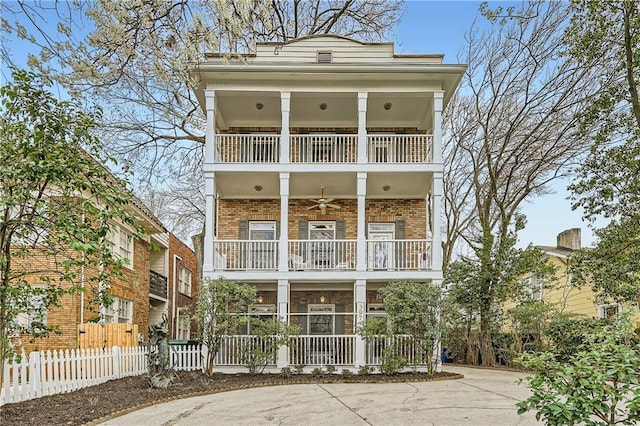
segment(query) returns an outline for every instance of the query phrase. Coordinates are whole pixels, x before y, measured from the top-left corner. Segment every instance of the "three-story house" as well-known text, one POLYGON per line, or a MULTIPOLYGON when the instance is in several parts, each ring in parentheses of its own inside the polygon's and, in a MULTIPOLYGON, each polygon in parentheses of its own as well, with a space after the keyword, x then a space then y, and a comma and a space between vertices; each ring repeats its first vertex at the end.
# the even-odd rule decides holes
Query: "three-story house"
MULTIPOLYGON (((249 308, 253 316, 277 316, 302 329, 296 345, 278 352, 277 367, 293 364, 357 366, 376 363, 358 331, 368 316, 384 315, 383 301, 377 298, 377 289, 395 280, 442 282, 441 216, 443 177, 441 115, 467 67, 443 63, 443 55, 395 54, 393 43, 366 43, 336 36, 310 36, 284 43, 258 43, 255 52, 235 59, 211 53, 192 71, 200 81, 196 94, 206 114, 205 183, 206 207, 206 228, 203 268, 204 278, 224 278, 254 285, 258 291, 258 304, 249 308)), ((242 332, 251 334, 250 326, 242 332)))

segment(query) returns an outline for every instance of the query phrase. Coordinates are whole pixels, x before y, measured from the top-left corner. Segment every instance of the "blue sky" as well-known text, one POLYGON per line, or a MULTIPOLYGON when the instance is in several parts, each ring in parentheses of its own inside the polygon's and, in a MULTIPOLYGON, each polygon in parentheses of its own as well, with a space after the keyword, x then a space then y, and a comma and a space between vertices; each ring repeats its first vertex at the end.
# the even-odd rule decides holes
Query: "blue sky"
MULTIPOLYGON (((475 1, 406 1, 401 24, 395 29, 395 37, 392 41, 396 43, 395 49, 397 53, 444 53, 446 63, 459 63, 457 56, 459 50, 464 44, 464 35, 476 18, 478 7, 481 2, 475 1)), ((571 211, 571 202, 566 198, 570 195, 566 190, 569 181, 557 181, 553 188, 555 193, 539 197, 523 206, 523 212, 527 215, 528 225, 520 234, 520 246, 524 247, 530 243, 537 245, 556 245, 556 235, 564 230, 575 227, 582 227, 582 244, 588 247, 593 241, 593 235, 581 219, 581 212, 571 211)), ((10 45, 16 60, 25 60, 27 51, 32 48, 22 41, 10 45)), ((491 2, 490 7, 516 5, 520 2, 491 2)), ((478 23, 481 24, 483 18, 478 18, 478 23)), ((3 74, 5 68, 3 63, 3 74)), ((6 79, 4 74, 2 80, 6 79)))
MULTIPOLYGON (((396 31, 396 53, 443 53, 445 63, 459 63, 457 56, 460 49, 465 44, 464 34, 470 28, 477 16, 477 11, 481 2, 475 1, 407 1, 402 21, 396 31)), ((567 179, 555 182, 552 189, 554 193, 537 198, 523 205, 523 211, 528 217, 527 227, 520 233, 519 246, 524 247, 529 244, 555 246, 557 234, 567 229, 577 227, 582 228, 582 245, 588 247, 594 240, 593 234, 582 220, 582 212, 572 211, 566 188, 569 183, 567 179)), ((516 5, 520 2, 491 2, 489 7, 516 5)), ((483 18, 479 17, 477 23, 481 26, 483 18)))

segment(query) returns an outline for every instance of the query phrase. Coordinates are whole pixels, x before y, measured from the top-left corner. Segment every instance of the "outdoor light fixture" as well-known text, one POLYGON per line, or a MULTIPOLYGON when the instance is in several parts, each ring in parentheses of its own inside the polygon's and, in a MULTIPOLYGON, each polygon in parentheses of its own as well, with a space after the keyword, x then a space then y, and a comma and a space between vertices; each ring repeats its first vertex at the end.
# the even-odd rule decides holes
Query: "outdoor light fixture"
POLYGON ((262 191, 263 187, 260 185, 256 185, 255 184, 254 189, 258 192, 262 191))
POLYGON ((324 303, 325 301, 325 297, 323 293, 320 298, 320 303, 324 303))
POLYGON ((261 102, 257 102, 255 105, 258 110, 262 110, 264 106, 261 102))
POLYGON ((319 108, 322 110, 326 110, 327 108, 327 104, 323 102, 323 104, 322 102, 319 106, 319 108))
POLYGON ((385 185, 383 186, 382 187, 383 191, 385 191, 385 192, 390 190, 390 185, 385 185))
POLYGON ((262 295, 260 295, 257 300, 258 300, 258 303, 261 304, 263 303, 263 299, 262 295))
POLYGON ((392 106, 392 103, 390 102, 386 102, 383 106, 385 110, 390 110, 392 106))

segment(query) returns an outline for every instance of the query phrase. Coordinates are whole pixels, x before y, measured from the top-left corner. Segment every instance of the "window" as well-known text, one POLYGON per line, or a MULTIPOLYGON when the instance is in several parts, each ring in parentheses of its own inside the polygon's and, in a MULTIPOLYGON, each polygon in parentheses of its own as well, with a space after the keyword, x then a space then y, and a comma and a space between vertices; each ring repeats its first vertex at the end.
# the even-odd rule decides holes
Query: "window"
POLYGON ((110 306, 102 308, 102 316, 105 323, 132 323, 133 313, 133 303, 131 300, 113 296, 113 302, 110 306))
POLYGON ((256 305, 251 305, 249 308, 249 319, 247 323, 247 334, 251 334, 255 332, 252 329, 252 324, 256 324, 257 321, 266 321, 276 318, 276 304, 258 304, 256 305))
POLYGON ((125 264, 132 269, 133 265, 133 234, 120 227, 112 225, 107 235, 106 242, 110 245, 112 253, 118 258, 126 260, 125 264))
POLYGON ((334 245, 333 240, 335 240, 335 222, 323 221, 309 222, 309 240, 316 240, 310 243, 310 253, 312 265, 315 267, 331 267, 334 263, 334 245))
POLYGON ((621 305, 616 303, 614 304, 599 305, 599 317, 614 321, 617 316, 621 310, 621 305))
POLYGON ((189 317, 180 315, 179 317, 178 324, 177 339, 180 340, 189 340, 190 338, 190 324, 189 317))
POLYGON ((178 269, 178 284, 179 292, 189 296, 191 296, 192 279, 192 275, 190 270, 179 264, 178 269))
POLYGON ((314 335, 330 335, 334 333, 335 319, 335 304, 310 304, 308 307, 308 326, 309 334, 314 335))
POLYGON ((544 283, 542 279, 538 276, 534 274, 529 274, 520 279, 520 284, 523 290, 523 297, 530 301, 543 301, 543 291, 544 283))
POLYGON ((44 331, 47 324, 47 309, 45 301, 45 295, 40 293, 43 291, 37 286, 31 296, 27 306, 25 306, 23 311, 16 316, 15 320, 15 324, 20 331, 25 331, 30 330, 34 332, 44 331))

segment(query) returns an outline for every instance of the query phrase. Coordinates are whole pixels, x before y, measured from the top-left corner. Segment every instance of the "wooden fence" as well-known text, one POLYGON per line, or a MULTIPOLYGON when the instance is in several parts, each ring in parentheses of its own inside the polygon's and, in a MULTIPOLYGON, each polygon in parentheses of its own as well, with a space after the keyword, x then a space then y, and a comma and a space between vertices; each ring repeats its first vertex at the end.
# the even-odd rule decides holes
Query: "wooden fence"
POLYGON ((138 325, 125 323, 109 323, 105 324, 91 323, 78 324, 78 348, 108 348, 117 346, 120 347, 132 347, 138 345, 138 325))
MULTIPOLYGON (((110 348, 98 349, 97 348, 53 351, 24 353, 4 362, 3 382, 0 387, 0 406, 6 403, 14 403, 53 394, 69 392, 108 381, 128 376, 140 375, 146 373, 148 348, 146 346, 124 347, 115 346, 110 348)), ((197 371, 202 369, 200 346, 171 346, 171 365, 176 370, 197 371)))

